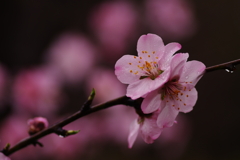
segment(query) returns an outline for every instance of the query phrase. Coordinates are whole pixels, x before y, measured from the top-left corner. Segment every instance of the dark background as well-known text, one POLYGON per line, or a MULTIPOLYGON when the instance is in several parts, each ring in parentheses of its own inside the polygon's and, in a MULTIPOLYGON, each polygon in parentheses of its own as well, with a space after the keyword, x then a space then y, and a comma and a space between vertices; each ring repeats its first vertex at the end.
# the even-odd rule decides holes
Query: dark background
MULTIPOLYGON (((41 0, 41 1, 16 1, 6 1, 4 5, 2 24, 2 40, 1 44, 0 63, 4 65, 12 75, 16 74, 21 69, 32 66, 40 65, 44 59, 44 52, 57 35, 65 31, 83 32, 91 37, 91 32, 87 25, 87 19, 91 9, 103 1, 97 0, 79 1, 75 0, 67 1, 62 0, 58 1, 41 0)), ((237 70, 233 73, 228 73, 223 70, 216 71, 206 74, 201 80, 197 86, 199 94, 199 98, 194 110, 186 115, 191 120, 192 130, 192 134, 189 142, 183 154, 179 159, 189 159, 201 160, 216 159, 221 160, 240 159, 240 104, 239 99, 240 83, 240 72, 237 65, 237 70)), ((190 60, 196 59, 203 62, 206 66, 210 66, 237 59, 239 58, 240 14, 240 0, 211 0, 205 1, 191 0, 198 25, 196 33, 190 38, 178 42, 183 46, 182 51, 190 53, 190 60)), ((92 156, 79 157, 79 159, 147 159, 160 159, 158 152, 163 148, 157 150, 149 145, 143 150, 139 151, 136 147, 130 150, 126 149, 122 150, 111 144, 103 147, 98 143, 99 151, 92 156)), ((134 3, 141 6, 141 1, 134 1, 134 3)), ((132 46, 133 51, 136 46, 132 46)), ((166 151, 171 153, 171 150, 166 151)))

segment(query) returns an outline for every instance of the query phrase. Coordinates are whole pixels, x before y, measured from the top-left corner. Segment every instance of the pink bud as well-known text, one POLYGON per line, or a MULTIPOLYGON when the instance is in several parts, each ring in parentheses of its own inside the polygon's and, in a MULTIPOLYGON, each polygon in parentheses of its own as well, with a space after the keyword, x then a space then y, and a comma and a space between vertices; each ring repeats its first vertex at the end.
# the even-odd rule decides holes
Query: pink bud
POLYGON ((27 123, 28 123, 29 127, 29 129, 28 133, 31 135, 32 135, 38 132, 43 130, 44 129, 48 127, 48 122, 46 118, 40 117, 36 117, 32 119, 29 119, 27 123))

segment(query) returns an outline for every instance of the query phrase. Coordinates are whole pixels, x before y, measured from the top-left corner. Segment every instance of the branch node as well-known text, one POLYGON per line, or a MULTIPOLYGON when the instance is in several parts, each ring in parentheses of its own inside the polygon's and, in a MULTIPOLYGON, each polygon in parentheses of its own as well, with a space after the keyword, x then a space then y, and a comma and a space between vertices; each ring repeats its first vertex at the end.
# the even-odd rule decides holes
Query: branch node
POLYGON ((90 105, 91 105, 93 100, 95 96, 95 89, 93 88, 87 100, 83 106, 82 106, 80 110, 82 111, 86 111, 86 110, 90 109, 90 105))
POLYGON ((71 135, 77 134, 77 133, 81 131, 79 130, 66 130, 59 127, 60 128, 55 129, 54 133, 56 133, 60 138, 64 138, 71 135))
POLYGON ((32 143, 34 144, 32 145, 36 146, 39 145, 37 146, 43 147, 44 145, 38 141, 36 141, 32 143))

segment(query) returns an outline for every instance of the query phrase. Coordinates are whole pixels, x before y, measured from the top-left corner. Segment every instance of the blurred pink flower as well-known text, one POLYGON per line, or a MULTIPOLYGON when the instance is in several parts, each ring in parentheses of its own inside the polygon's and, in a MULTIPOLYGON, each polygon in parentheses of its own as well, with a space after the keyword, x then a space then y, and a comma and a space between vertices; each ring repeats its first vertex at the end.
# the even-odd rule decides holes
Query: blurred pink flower
POLYGON ((136 99, 162 86, 168 79, 170 72, 170 64, 172 56, 175 52, 181 48, 181 45, 177 43, 169 43, 168 45, 164 46, 162 39, 158 36, 154 34, 149 34, 143 35, 139 38, 137 45, 137 49, 139 57, 130 55, 125 55, 119 59, 116 63, 115 68, 115 73, 117 77, 122 83, 129 84, 126 96, 133 98, 131 99, 136 99))
POLYGON ((114 71, 109 70, 107 69, 100 68, 93 70, 87 79, 86 91, 87 93, 89 92, 90 94, 91 89, 94 88, 96 92, 96 95, 94 101, 96 101, 99 103, 117 98, 124 95, 125 94, 126 86, 118 81, 118 80, 114 74, 114 71))
POLYGON ((113 2, 106 2, 94 9, 92 14, 90 18, 90 25, 97 38, 99 42, 101 53, 108 57, 108 61, 116 61, 119 57, 125 53, 128 47, 131 43, 131 39, 134 38, 138 30, 137 23, 137 13, 135 8, 130 2, 126 1, 117 1, 113 2))
POLYGON ((146 143, 153 143, 160 135, 162 131, 162 128, 159 128, 156 123, 159 112, 157 111, 149 115, 140 116, 136 119, 133 122, 130 127, 130 132, 128 138, 128 147, 131 149, 137 137, 139 131, 143 139, 146 143))
POLYGON ((11 159, 4 155, 4 154, 0 152, 0 160, 11 160, 11 159))
POLYGON ((59 80, 65 81, 73 84, 77 83, 83 79, 84 79, 86 75, 87 75, 94 65, 95 60, 96 52, 95 48, 87 38, 81 35, 76 34, 72 33, 66 33, 62 35, 52 44, 52 45, 47 52, 48 53, 47 57, 48 65, 54 70, 55 70, 59 77, 59 80))
POLYGON ((195 32, 196 28, 196 21, 190 4, 185 0, 146 0, 146 5, 145 3, 146 11, 146 17, 144 21, 153 32, 160 35, 164 38, 179 40, 190 36, 195 32))
POLYGON ((180 53, 173 56, 171 63, 171 72, 167 82, 163 86, 156 90, 148 94, 142 103, 141 107, 144 113, 151 113, 157 110, 160 110, 159 117, 158 115, 157 123, 160 128, 171 127, 175 121, 175 119, 179 112, 190 112, 195 104, 197 100, 197 92, 195 86, 198 81, 202 76, 204 72, 206 67, 202 62, 196 61, 190 61, 186 62, 188 57, 188 53, 180 53))
POLYGON ((42 115, 48 115, 53 113, 57 108, 56 108, 59 103, 62 102, 62 95, 60 91, 60 85, 58 80, 54 73, 53 73, 47 68, 35 68, 37 69, 32 69, 23 71, 18 74, 13 84, 13 98, 16 109, 17 110, 23 113, 26 113, 26 111, 32 114, 37 115, 35 114, 42 115))
POLYGON ((43 130, 44 129, 48 127, 48 122, 46 118, 42 117, 36 117, 32 119, 29 119, 27 122, 28 126, 29 124, 29 129, 28 133, 31 135, 32 135, 38 132, 43 130))

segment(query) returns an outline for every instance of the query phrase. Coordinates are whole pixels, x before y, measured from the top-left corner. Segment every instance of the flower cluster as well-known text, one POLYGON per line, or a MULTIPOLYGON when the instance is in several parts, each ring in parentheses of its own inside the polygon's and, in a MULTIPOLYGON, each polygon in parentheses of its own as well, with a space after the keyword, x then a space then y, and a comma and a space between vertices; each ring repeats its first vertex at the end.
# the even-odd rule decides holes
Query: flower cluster
POLYGON ((197 93, 195 86, 198 81, 202 76, 206 68, 204 64, 198 61, 187 61, 188 57, 188 53, 179 53, 175 54, 175 52, 181 49, 181 45, 177 43, 170 43, 165 46, 162 40, 159 36, 152 34, 148 34, 146 35, 142 35, 139 39, 137 45, 138 56, 125 55, 116 62, 115 69, 115 74, 122 83, 129 84, 128 86, 126 95, 134 100, 142 97, 144 99, 141 105, 141 109, 144 114, 139 114, 138 119, 134 121, 130 128, 130 133, 128 139, 130 149, 131 148, 139 132, 146 143, 151 143, 160 136, 163 129, 167 127, 171 127, 176 122, 175 119, 180 111, 185 113, 191 111, 197 100, 197 93))

